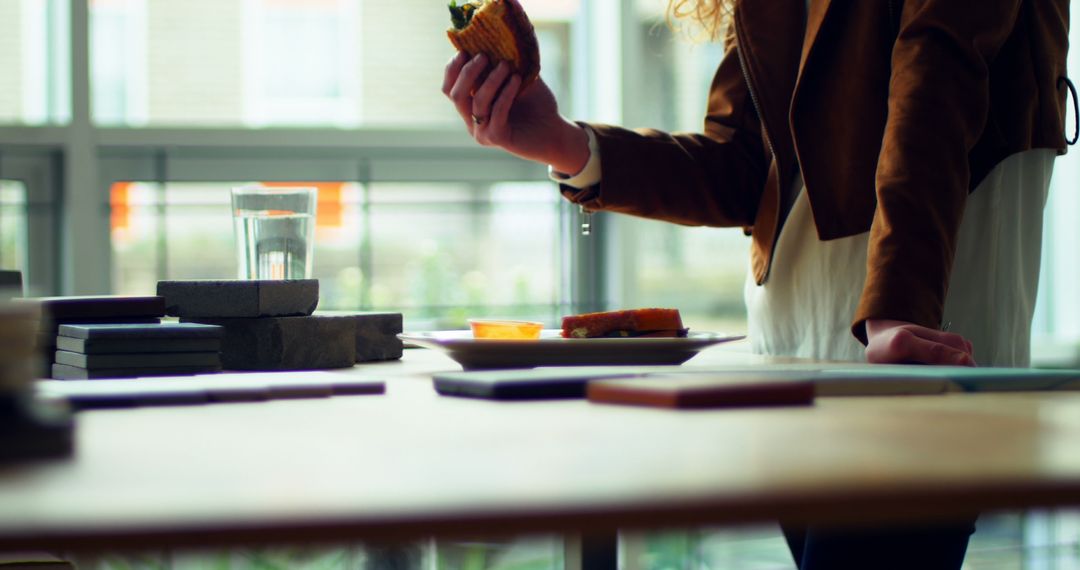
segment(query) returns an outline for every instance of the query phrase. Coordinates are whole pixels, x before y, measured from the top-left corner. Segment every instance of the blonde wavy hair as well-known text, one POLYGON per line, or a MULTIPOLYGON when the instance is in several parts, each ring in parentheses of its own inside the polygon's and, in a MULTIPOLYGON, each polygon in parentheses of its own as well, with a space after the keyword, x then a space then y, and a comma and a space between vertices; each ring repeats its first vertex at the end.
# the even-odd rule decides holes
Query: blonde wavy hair
POLYGON ((693 40, 698 41, 717 41, 722 39, 727 40, 732 30, 730 26, 734 7, 737 0, 669 0, 666 16, 669 26, 674 30, 685 34, 693 40))

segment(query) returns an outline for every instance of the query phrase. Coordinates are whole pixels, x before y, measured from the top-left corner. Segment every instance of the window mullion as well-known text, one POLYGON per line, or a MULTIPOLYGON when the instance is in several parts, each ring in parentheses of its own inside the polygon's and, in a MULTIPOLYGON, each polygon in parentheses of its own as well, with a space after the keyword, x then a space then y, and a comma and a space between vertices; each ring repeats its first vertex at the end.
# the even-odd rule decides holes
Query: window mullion
POLYGON ((100 294, 110 291, 109 250, 108 218, 105 214, 105 189, 99 180, 96 148, 92 128, 90 81, 89 3, 85 0, 70 0, 70 37, 72 117, 64 150, 63 195, 61 251, 62 266, 61 277, 61 294, 100 294))

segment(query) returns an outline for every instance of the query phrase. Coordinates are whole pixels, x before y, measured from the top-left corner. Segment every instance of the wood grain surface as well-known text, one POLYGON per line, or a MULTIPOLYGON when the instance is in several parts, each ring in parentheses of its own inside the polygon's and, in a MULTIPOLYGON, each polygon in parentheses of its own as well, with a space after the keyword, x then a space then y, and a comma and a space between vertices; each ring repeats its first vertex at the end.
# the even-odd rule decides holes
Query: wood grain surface
MULTIPOLYGON (((0 550, 52 549, 67 550, 387 539, 544 531, 574 532, 691 524, 731 524, 778 519, 845 523, 935 519, 991 509, 1080 504, 1080 393, 947 394, 932 396, 821 398, 811 407, 681 411, 591 404, 585 401, 497 402, 438 396, 432 388, 430 373, 460 368, 438 352, 410 348, 401 361, 361 366, 336 373, 387 379, 387 394, 325 399, 82 412, 78 415, 77 452, 71 460, 0 468, 0 550)), ((744 365, 770 361, 715 347, 686 365, 744 365)))

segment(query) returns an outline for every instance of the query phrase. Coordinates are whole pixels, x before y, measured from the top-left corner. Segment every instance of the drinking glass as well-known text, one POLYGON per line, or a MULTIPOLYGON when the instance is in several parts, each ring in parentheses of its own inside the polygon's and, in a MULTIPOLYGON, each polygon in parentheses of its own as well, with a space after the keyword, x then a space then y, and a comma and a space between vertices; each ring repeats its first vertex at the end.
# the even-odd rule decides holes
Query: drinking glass
POLYGON ((247 186, 232 189, 232 205, 238 264, 238 278, 245 280, 311 279, 314 238, 314 227, 317 199, 317 189, 312 187, 277 187, 247 186))

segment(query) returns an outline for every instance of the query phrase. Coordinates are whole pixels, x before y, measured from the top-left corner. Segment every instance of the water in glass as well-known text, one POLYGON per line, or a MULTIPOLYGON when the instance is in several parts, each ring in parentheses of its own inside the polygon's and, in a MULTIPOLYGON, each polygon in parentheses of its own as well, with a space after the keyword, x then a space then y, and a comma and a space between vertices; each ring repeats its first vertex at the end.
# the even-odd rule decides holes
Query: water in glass
POLYGON ((234 224, 237 243, 239 279, 302 279, 311 277, 315 204, 315 188, 240 188, 233 191, 234 224))

